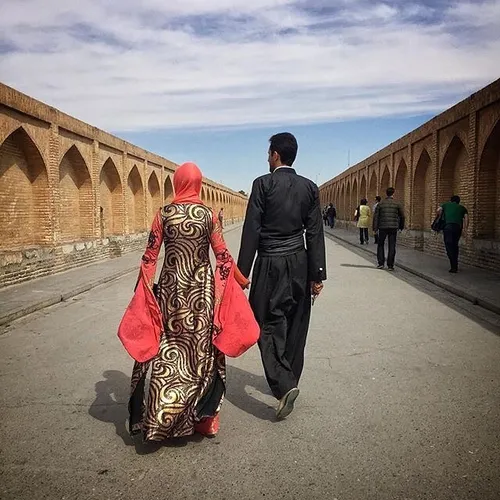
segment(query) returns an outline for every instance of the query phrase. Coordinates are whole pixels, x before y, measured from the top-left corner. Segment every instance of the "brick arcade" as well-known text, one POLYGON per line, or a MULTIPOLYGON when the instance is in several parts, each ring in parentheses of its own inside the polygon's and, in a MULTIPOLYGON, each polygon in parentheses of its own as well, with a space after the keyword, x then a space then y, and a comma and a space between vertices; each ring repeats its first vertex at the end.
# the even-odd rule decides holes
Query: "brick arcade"
MULTIPOLYGON (((173 197, 172 176, 176 167, 174 163, 80 121, 0 83, 0 287, 111 257, 143 247, 149 226, 157 209, 173 197)), ((224 207, 226 220, 242 220, 246 207, 246 197, 208 179, 204 179, 201 196, 205 203, 215 209, 224 207)))
POLYGON ((441 202, 448 201, 453 194, 458 194, 469 211, 470 221, 468 238, 461 241, 461 259, 464 263, 493 270, 500 271, 500 83, 499 79, 421 126, 325 183, 320 188, 322 205, 332 202, 336 205, 340 224, 345 227, 353 224, 354 211, 361 198, 366 197, 372 206, 376 195, 384 196, 386 188, 392 185, 396 188, 396 198, 404 204, 407 220, 407 229, 401 237, 401 243, 432 254, 445 254, 442 238, 431 232, 430 227, 437 207, 441 202))

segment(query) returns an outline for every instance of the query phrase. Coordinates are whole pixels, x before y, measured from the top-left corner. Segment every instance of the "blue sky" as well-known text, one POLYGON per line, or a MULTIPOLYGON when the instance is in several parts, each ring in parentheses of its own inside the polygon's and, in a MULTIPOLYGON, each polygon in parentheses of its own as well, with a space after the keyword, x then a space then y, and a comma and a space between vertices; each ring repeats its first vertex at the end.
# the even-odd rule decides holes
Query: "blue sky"
POLYGON ((0 79, 7 84, 79 118, 177 162, 196 160, 206 175, 235 189, 248 189, 254 177, 266 171, 267 140, 272 133, 287 130, 297 134, 300 150, 296 168, 320 183, 345 169, 349 152, 353 164, 500 76, 500 0, 336 0, 142 0, 62 2, 58 0, 3 0, 0 21, 0 79))

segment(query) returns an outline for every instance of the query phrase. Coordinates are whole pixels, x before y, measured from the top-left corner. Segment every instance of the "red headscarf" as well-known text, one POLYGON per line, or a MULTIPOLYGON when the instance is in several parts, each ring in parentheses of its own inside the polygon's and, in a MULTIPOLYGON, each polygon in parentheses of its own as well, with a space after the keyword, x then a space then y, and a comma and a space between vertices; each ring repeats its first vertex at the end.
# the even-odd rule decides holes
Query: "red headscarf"
POLYGON ((202 172, 196 164, 188 162, 177 168, 174 174, 173 181, 175 196, 172 203, 181 204, 203 204, 200 198, 200 194, 202 185, 202 172))

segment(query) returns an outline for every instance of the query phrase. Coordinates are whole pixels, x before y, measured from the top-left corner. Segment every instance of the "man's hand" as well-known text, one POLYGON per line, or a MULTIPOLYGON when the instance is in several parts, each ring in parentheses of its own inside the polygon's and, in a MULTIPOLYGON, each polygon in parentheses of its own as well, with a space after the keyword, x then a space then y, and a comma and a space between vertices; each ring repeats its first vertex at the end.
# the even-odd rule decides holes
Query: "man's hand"
POLYGON ((314 297, 318 297, 321 293, 323 289, 324 286, 322 282, 312 282, 311 285, 311 295, 314 297))

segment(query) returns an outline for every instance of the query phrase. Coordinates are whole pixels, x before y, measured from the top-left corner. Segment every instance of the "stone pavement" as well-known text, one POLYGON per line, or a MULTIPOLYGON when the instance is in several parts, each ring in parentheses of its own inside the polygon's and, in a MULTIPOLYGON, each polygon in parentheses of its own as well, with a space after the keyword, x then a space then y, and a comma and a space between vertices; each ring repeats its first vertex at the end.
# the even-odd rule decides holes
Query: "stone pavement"
MULTIPOLYGON (((358 254, 333 241, 327 240, 328 278, 324 292, 314 305, 306 353, 306 361, 295 411, 282 423, 274 419, 275 400, 269 393, 256 346, 238 359, 228 359, 227 391, 221 414, 221 431, 215 439, 191 438, 168 441, 158 448, 133 444, 126 431, 127 403, 132 363, 116 336, 117 326, 132 295, 136 277, 134 272, 0 328, 0 363, 2 430, 0 437, 0 499, 5 500, 113 500, 217 499, 224 500, 498 500, 500 477, 500 324, 488 321, 495 315, 401 269, 393 274, 375 270, 367 254, 358 254)), ((236 256, 241 232, 232 230, 226 237, 231 252, 236 256)))
MULTIPOLYGON (((39 310, 66 300, 100 285, 116 279, 131 272, 138 272, 138 267, 143 251, 135 252, 130 252, 121 257, 77 268, 64 272, 0 289, 0 326, 39 310)), ((224 232, 234 230, 240 227, 242 223, 236 223, 232 225, 227 225, 224 232)))
MULTIPOLYGON (((449 274, 449 260, 445 257, 429 255, 402 245, 397 245, 396 266, 429 281, 434 284, 441 287, 450 292, 496 313, 500 315, 500 274, 490 271, 469 266, 461 266, 458 274, 449 274)), ((376 266, 376 255, 377 247, 374 243, 373 237, 368 245, 360 245, 358 228, 353 227, 349 229, 337 228, 325 228, 325 234, 345 244, 356 247, 360 250, 374 256, 373 261, 376 266)), ((435 236, 441 238, 441 234, 435 236)))

